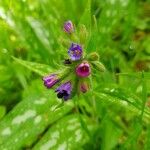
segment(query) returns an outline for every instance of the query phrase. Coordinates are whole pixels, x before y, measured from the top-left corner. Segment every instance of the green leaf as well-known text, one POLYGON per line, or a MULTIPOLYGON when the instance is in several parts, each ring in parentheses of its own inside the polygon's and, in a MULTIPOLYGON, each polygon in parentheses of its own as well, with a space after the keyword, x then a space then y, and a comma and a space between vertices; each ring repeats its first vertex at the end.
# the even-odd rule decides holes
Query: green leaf
POLYGON ((109 120, 109 117, 106 117, 102 122, 102 127, 101 131, 102 129, 101 133, 102 141, 101 148, 105 150, 111 150, 117 145, 118 141, 118 139, 121 135, 122 131, 116 126, 115 125, 112 121, 109 120))
POLYGON ((47 36, 48 32, 45 31, 47 30, 43 27, 42 23, 35 19, 31 17, 27 17, 26 19, 28 23, 32 29, 38 39, 42 44, 45 48, 46 49, 50 52, 53 53, 53 51, 50 51, 51 46, 49 41, 48 38, 48 34, 47 36))
MULTIPOLYGON (((82 127, 79 117, 76 113, 76 115, 74 114, 75 115, 70 115, 62 119, 56 124, 51 128, 50 128, 41 140, 37 143, 33 149, 34 150, 47 150, 52 149, 50 150, 67 149, 81 149, 81 146, 89 140, 87 133, 86 133, 82 127)), ((91 124, 89 119, 84 116, 82 116, 82 118, 87 125, 89 129, 93 129, 93 127, 91 124)))
POLYGON ((144 148, 144 150, 146 150, 150 149, 150 127, 148 127, 148 129, 146 137, 146 142, 144 148))
MULTIPOLYGON (((106 90, 102 92, 102 91, 98 93, 99 92, 94 92, 94 93, 99 99, 100 100, 105 103, 113 103, 119 106, 123 107, 123 108, 131 111, 138 116, 139 115, 141 114, 141 104, 139 98, 136 97, 130 94, 129 96, 129 94, 127 95, 120 90, 118 89, 108 89, 110 88, 106 89, 106 90)), ((145 107, 143 115, 143 119, 146 121, 148 121, 150 118, 150 113, 149 109, 145 107)))
POLYGON ((64 105, 59 101, 57 100, 55 95, 47 90, 45 90, 39 83, 41 82, 33 82, 32 88, 28 89, 30 93, 28 95, 26 91, 25 97, 23 101, 22 101, 16 106, 1 120, 0 125, 0 149, 14 150, 21 149, 21 147, 31 146, 34 142, 43 131, 51 124, 57 120, 62 117, 72 109, 73 105, 70 101, 64 105))
POLYGON ((80 24, 83 24, 87 26, 88 28, 89 29, 91 25, 91 0, 88 0, 83 14, 80 20, 80 24))
POLYGON ((0 106, 0 119, 3 118, 4 114, 5 116, 6 111, 6 107, 1 105, 0 106))
POLYGON ((141 97, 142 101, 142 104, 140 105, 142 105, 141 118, 142 119, 145 107, 147 99, 147 90, 146 81, 144 75, 144 71, 142 74, 142 99, 141 97))
POLYGON ((122 147, 124 148, 122 149, 130 149, 137 150, 138 148, 137 142, 140 134, 142 131, 142 125, 141 121, 138 120, 140 119, 135 119, 132 126, 133 130, 133 131, 130 132, 127 139, 124 143, 122 147))
POLYGON ((41 76, 42 76, 52 73, 53 71, 51 67, 47 65, 43 64, 36 63, 34 62, 26 61, 16 58, 12 56, 13 59, 18 63, 32 71, 40 75, 41 76))
POLYGON ((141 75, 143 74, 145 79, 147 80, 150 79, 150 73, 148 72, 140 72, 134 73, 135 72, 131 73, 119 73, 116 75, 125 76, 134 77, 140 79, 141 79, 141 75))

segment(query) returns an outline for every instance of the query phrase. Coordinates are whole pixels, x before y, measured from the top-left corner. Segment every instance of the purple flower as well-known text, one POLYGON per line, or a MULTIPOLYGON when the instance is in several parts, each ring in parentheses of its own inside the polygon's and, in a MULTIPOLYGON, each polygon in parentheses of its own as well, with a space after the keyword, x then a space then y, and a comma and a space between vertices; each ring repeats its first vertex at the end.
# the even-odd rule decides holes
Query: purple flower
POLYGON ((59 86, 55 91, 56 93, 57 91, 57 97, 60 98, 65 99, 63 100, 68 100, 69 99, 71 94, 72 88, 71 81, 70 83, 69 81, 59 86))
POLYGON ((89 63, 85 61, 86 62, 84 62, 80 64, 76 67, 76 74, 80 77, 86 77, 90 75, 91 71, 89 63))
POLYGON ((70 49, 69 47, 68 53, 71 59, 71 60, 75 61, 80 59, 82 56, 82 47, 80 45, 73 43, 72 42, 70 49))
POLYGON ((47 88, 51 88, 53 86, 59 81, 57 75, 55 74, 51 74, 51 75, 44 77, 43 78, 44 84, 47 88))
POLYGON ((65 32, 70 34, 70 33, 74 32, 74 28, 72 23, 69 19, 69 21, 66 21, 64 24, 64 30, 65 32))

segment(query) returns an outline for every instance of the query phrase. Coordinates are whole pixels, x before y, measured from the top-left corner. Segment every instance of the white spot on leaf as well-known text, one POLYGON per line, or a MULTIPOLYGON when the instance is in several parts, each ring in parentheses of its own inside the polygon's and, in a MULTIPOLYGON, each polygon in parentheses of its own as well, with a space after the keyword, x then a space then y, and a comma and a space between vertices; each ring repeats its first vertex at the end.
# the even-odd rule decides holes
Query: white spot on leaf
POLYGON ((52 111, 56 110, 57 105, 56 107, 56 105, 53 106, 49 109, 52 111))
POLYGON ((3 8, 0 8, 0 16, 2 19, 6 19, 7 17, 5 13, 3 8))
POLYGON ((56 139, 52 139, 50 140, 44 144, 40 147, 40 150, 48 150, 54 146, 55 146, 57 142, 56 139))
POLYGON ((82 137, 81 130, 77 130, 75 133, 76 137, 75 141, 76 139, 76 142, 80 141, 82 137))
POLYGON ((47 100, 46 98, 42 98, 40 99, 35 101, 34 103, 38 105, 40 105, 44 104, 47 100))
POLYGON ((24 137, 27 137, 28 135, 28 133, 26 133, 25 132, 24 137))
POLYGON ((20 124, 24 122, 28 119, 34 117, 36 115, 36 111, 34 110, 27 110, 24 114, 16 116, 12 121, 12 124, 20 124))
POLYGON ((15 142, 18 142, 18 138, 17 139, 16 137, 15 142))
POLYGON ((114 92, 115 90, 116 89, 111 89, 110 92, 114 92))
POLYGON ((35 124, 39 123, 41 121, 42 117, 41 116, 37 116, 34 121, 35 124))
POLYGON ((71 124, 77 122, 77 118, 72 118, 74 119, 69 120, 69 124, 70 122, 71 124))
POLYGON ((109 91, 109 88, 103 88, 107 91, 109 91))
POLYGON ((1 134, 4 135, 10 135, 11 133, 11 131, 10 127, 8 127, 4 129, 1 134))
POLYGON ((52 133, 51 137, 54 138, 59 138, 60 134, 59 131, 56 131, 52 133))
POLYGON ((111 3, 110 4, 114 5, 116 1, 117 0, 109 0, 107 1, 111 3))
POLYGON ((122 5, 122 6, 126 7, 128 5, 129 1, 130 0, 120 0, 120 1, 122 5))
POLYGON ((73 130, 80 126, 80 123, 75 123, 77 124, 68 125, 67 129, 69 130, 73 130))
POLYGON ((57 150, 66 150, 67 148, 67 143, 65 142, 59 146, 57 150))
POLYGON ((122 104, 127 106, 128 104, 128 102, 126 101, 122 101, 122 104))

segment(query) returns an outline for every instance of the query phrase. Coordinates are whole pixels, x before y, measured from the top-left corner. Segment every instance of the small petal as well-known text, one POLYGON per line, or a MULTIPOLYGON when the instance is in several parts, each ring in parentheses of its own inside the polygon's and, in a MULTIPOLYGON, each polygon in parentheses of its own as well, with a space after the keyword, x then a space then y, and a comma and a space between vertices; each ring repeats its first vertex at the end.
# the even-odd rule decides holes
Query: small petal
POLYGON ((74 30, 73 23, 69 20, 70 21, 66 21, 64 24, 64 30, 65 32, 70 34, 70 33, 74 32, 74 30))
POLYGON ((80 45, 73 43, 72 42, 70 49, 69 47, 68 53, 70 57, 71 60, 73 61, 80 60, 82 56, 82 47, 80 45))
POLYGON ((90 66, 88 62, 84 62, 80 64, 76 67, 76 74, 80 77, 87 77, 91 74, 91 70, 90 66))
POLYGON ((51 75, 44 77, 43 78, 44 84, 47 88, 51 88, 53 86, 59 81, 57 75, 55 74, 51 74, 51 75))

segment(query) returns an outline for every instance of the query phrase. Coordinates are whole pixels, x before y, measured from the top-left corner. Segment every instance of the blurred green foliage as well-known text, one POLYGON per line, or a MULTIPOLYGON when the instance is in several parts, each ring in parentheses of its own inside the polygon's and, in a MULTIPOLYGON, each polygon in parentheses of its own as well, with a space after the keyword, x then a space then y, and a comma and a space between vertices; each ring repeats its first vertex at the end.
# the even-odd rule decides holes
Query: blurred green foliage
POLYGON ((62 150, 71 149, 93 149, 112 150, 117 149, 142 150, 150 150, 150 59, 150 0, 99 0, 39 0, 1 0, 0 3, 0 99, 0 149, 16 150, 23 149, 39 149, 43 150, 50 149, 62 150), (92 91, 79 97, 76 97, 65 103, 61 103, 53 92, 44 88, 41 79, 42 75, 53 72, 61 66, 63 61, 67 56, 67 49, 60 44, 61 40, 68 37, 63 33, 63 23, 67 20, 72 20, 78 30, 83 23, 89 32, 89 36, 86 42, 85 49, 87 54, 95 51, 100 54, 100 59, 105 65, 108 70, 104 73, 100 73, 93 69, 93 87, 92 91))

